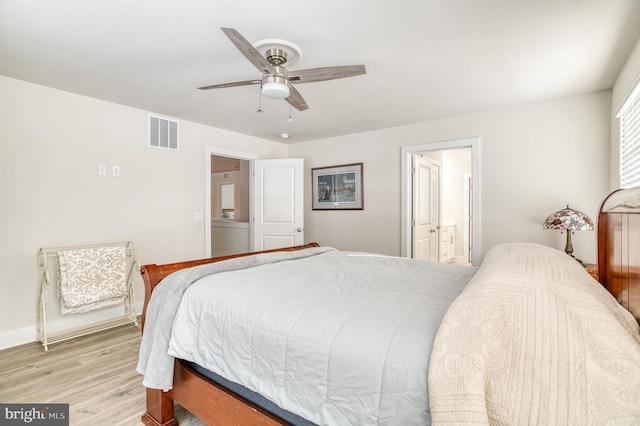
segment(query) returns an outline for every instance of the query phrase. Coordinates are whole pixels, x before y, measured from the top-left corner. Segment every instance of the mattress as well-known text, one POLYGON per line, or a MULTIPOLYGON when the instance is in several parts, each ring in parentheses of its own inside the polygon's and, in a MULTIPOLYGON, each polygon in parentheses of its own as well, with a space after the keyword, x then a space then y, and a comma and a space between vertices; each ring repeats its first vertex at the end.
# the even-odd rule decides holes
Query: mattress
POLYGON ((281 408, 316 424, 404 424, 430 424, 427 374, 433 339, 446 310, 476 272, 474 268, 362 253, 310 249, 310 255, 295 259, 267 262, 251 267, 208 274, 188 286, 176 311, 169 342, 168 354, 197 364, 268 399, 281 408))

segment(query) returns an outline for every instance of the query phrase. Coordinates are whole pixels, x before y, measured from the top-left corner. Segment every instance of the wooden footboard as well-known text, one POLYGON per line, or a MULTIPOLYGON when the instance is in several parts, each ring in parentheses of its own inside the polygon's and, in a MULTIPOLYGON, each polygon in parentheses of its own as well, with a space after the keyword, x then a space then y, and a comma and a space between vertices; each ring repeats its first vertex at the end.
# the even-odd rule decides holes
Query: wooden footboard
MULTIPOLYGON (((174 401, 210 425, 281 425, 286 423, 224 388, 203 377, 178 360, 175 365, 173 389, 167 392, 156 389, 146 389, 146 412, 140 420, 147 426, 171 426, 179 424, 174 415, 174 401)), ((143 330, 148 302, 154 289, 162 279, 174 272, 187 268, 255 254, 282 251, 295 251, 319 246, 316 242, 304 245, 285 248, 189 261, 162 265, 151 264, 142 266, 141 271, 145 287, 145 298, 142 316, 142 328, 143 330)))

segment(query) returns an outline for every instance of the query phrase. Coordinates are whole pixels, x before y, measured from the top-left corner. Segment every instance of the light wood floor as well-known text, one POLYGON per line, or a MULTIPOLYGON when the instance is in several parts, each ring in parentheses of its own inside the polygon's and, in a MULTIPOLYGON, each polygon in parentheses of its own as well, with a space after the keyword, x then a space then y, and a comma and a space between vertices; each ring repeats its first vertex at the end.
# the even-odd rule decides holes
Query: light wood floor
MULTIPOLYGON (((50 345, 48 352, 44 351, 40 343, 33 343, 0 351, 0 403, 70 403, 70 425, 106 425, 142 425, 140 418, 145 410, 145 390, 141 383, 143 378, 135 371, 141 338, 139 327, 129 325, 50 345)), ((206 425, 181 407, 176 407, 176 417, 182 426, 206 425)))

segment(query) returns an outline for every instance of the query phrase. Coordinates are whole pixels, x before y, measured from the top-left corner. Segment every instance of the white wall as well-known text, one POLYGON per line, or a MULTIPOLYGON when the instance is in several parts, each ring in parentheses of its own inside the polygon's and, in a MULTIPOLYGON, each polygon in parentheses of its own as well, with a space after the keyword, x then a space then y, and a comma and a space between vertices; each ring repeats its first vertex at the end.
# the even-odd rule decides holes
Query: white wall
MULTIPOLYGON (((348 250, 365 250, 396 255, 400 254, 400 155, 402 146, 479 136, 481 140, 482 218, 482 252, 499 243, 510 241, 534 241, 562 249, 565 236, 540 229, 545 216, 568 203, 594 218, 600 202, 609 190, 609 152, 611 92, 606 92, 426 122, 403 127, 290 145, 275 143, 184 121, 180 123, 180 152, 147 148, 147 112, 0 76, 0 127, 3 131, 0 178, 0 260, 4 278, 0 282, 0 348, 35 339, 35 323, 39 273, 36 257, 39 247, 131 239, 136 243, 140 263, 161 263, 204 257, 204 222, 194 222, 194 212, 204 212, 204 171, 206 146, 256 154, 263 158, 304 157, 309 187, 312 167, 364 162, 365 209, 361 211, 311 211, 310 187, 306 192, 305 240, 348 250), (121 177, 97 176, 98 164, 121 166, 121 177)), ((574 236, 575 253, 587 262, 595 261, 595 234, 586 232, 574 236)), ((139 279, 135 282, 139 300, 143 297, 139 279)))
MULTIPOLYGON (((414 125, 296 144, 289 148, 289 157, 304 157, 308 177, 311 168, 359 162, 364 162, 364 193, 365 207, 363 211, 306 211, 305 232, 306 240, 347 250, 364 250, 394 255, 400 255, 400 231, 401 146, 472 137, 481 137, 481 256, 490 248, 500 243, 516 241, 536 242, 563 249, 565 236, 554 231, 542 230, 542 223, 549 214, 568 204, 595 219, 601 201, 609 191, 609 148, 611 91, 593 94, 431 121, 414 125)), ((596 257, 596 239, 594 231, 575 234, 573 241, 576 255, 587 262, 594 262, 596 257)), ((306 207, 311 205, 310 194, 307 190, 306 207)))
POLYGON ((610 160, 611 164, 610 183, 611 181, 610 189, 614 190, 619 188, 620 182, 619 170, 620 142, 619 120, 616 116, 618 111, 636 84, 640 84, 640 41, 639 39, 633 50, 629 56, 614 85, 612 92, 612 99, 611 118, 612 122, 611 131, 610 160))
MULTIPOLYGON (((2 272, 0 306, 0 348, 35 339, 36 309, 40 278, 37 261, 39 247, 133 240, 141 263, 162 263, 205 257, 204 222, 194 222, 194 212, 204 213, 205 147, 210 146, 256 154, 263 158, 286 157, 288 146, 184 121, 180 121, 180 152, 147 148, 147 112, 36 85, 0 76, 0 127, 2 134, 0 161, 0 264, 2 272), (108 165, 109 176, 98 176, 98 164, 108 165), (110 177, 112 165, 121 166, 121 177, 110 177)), ((136 280, 138 302, 143 298, 141 280, 136 280)), ((57 310, 51 290, 49 308, 51 312, 57 310)), ((50 315, 54 322, 61 315, 50 315)))

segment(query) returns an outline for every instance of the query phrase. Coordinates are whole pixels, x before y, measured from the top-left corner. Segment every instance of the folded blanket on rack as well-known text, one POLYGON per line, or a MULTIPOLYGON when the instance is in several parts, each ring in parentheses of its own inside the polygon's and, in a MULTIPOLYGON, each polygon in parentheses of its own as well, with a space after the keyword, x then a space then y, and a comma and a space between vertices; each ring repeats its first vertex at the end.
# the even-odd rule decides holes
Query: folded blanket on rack
POLYGON ((61 304, 61 310, 62 314, 80 313, 116 304, 121 303, 127 294, 127 275, 126 264, 127 254, 124 246, 76 249, 58 252, 58 291, 61 304))

